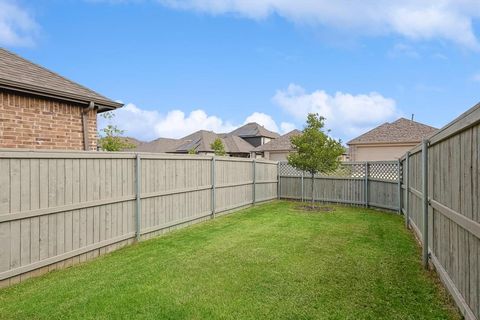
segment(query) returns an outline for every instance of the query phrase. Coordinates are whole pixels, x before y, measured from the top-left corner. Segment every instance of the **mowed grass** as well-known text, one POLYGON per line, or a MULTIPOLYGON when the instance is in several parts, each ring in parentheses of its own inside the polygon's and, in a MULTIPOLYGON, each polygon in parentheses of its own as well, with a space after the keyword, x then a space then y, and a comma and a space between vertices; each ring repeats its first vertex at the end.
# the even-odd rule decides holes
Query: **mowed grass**
POLYGON ((95 260, 64 270, 57 271, 0 291, 0 318, 5 319, 456 319, 460 318, 433 275, 423 270, 420 263, 419 250, 411 234, 404 229, 401 216, 371 210, 337 206, 334 213, 306 213, 295 210, 296 203, 273 202, 180 230, 158 238, 131 246, 95 260))

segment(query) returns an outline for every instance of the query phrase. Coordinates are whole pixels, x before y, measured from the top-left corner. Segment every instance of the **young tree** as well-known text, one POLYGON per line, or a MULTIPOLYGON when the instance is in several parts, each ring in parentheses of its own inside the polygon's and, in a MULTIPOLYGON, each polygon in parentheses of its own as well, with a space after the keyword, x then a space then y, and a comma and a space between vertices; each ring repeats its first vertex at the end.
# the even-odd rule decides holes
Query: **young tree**
POLYGON ((340 157, 345 150, 340 141, 338 141, 328 136, 328 134, 323 131, 325 118, 311 112, 307 118, 307 123, 301 135, 291 136, 291 142, 295 151, 288 156, 288 163, 299 170, 309 172, 312 178, 312 209, 314 206, 315 174, 320 173, 328 173, 336 170, 340 163, 340 157))
POLYGON ((99 115, 105 118, 109 123, 105 127, 99 130, 99 135, 100 137, 99 142, 99 146, 105 151, 122 151, 122 150, 134 148, 135 146, 134 144, 130 143, 122 136, 125 131, 118 128, 113 122, 115 115, 111 112, 106 112, 99 115))
POLYGON ((188 150, 188 154, 193 155, 197 154, 196 153, 195 147, 194 149, 192 146, 192 148, 188 150))
POLYGON ((215 155, 220 156, 225 156, 226 152, 225 151, 224 146, 220 138, 216 138, 212 144, 210 146, 213 150, 215 155))

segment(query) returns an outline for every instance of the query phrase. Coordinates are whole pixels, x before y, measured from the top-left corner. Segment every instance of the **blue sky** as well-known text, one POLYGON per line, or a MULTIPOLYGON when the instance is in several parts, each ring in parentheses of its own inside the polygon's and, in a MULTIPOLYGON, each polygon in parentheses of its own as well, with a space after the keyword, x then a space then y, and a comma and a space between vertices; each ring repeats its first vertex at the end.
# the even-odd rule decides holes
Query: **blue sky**
POLYGON ((0 0, 0 45, 113 99, 123 101, 127 106, 117 114, 117 122, 129 135, 146 140, 162 136, 178 137, 201 128, 224 132, 249 121, 259 121, 268 128, 283 132, 302 127, 307 112, 316 111, 327 117, 327 126, 332 129, 332 135, 346 141, 360 133, 384 122, 414 113, 417 121, 441 127, 478 102, 480 86, 479 1, 467 0, 458 1, 410 0, 390 4, 372 0, 353 5, 347 0, 336 1, 228 0, 208 0, 66 1, 54 0, 44 1, 0 0))

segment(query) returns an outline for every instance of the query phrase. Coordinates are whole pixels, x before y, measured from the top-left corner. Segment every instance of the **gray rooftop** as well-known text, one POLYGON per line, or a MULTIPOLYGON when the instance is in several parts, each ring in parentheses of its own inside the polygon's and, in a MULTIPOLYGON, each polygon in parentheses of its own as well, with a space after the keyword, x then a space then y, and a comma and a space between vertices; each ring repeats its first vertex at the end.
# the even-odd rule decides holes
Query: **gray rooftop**
POLYGON ((99 107, 100 111, 117 108, 123 106, 123 104, 115 102, 89 89, 43 67, 25 59, 0 47, 0 88, 1 88, 54 98, 88 104, 92 101, 99 107))
POLYGON ((299 130, 295 129, 284 135, 254 149, 254 151, 289 151, 293 150, 293 148, 290 139, 293 136, 299 135, 303 133, 299 130))
POLYGON ((201 130, 179 139, 174 139, 160 138, 153 141, 141 145, 135 150, 143 152, 170 153, 187 153, 192 149, 198 152, 213 152, 213 149, 209 146, 218 138, 220 138, 227 153, 249 153, 254 149, 248 142, 237 136, 221 136, 211 131, 201 130))
POLYGON ((252 122, 254 123, 249 123, 244 125, 229 133, 226 135, 231 135, 248 138, 249 137, 265 137, 274 139, 279 137, 280 135, 278 133, 270 131, 265 128, 259 124, 252 122))
POLYGON ((438 129, 424 124, 403 118, 401 118, 392 123, 385 123, 348 142, 347 145, 385 143, 418 143, 436 133, 438 129))

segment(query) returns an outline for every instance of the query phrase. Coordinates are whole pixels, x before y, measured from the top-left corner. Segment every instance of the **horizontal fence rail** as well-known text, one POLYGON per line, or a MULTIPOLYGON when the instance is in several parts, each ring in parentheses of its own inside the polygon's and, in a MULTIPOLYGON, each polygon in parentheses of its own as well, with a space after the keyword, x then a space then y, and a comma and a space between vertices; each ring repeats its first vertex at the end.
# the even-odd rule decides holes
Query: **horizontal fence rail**
POLYGON ((190 156, 153 154, 86 152, 52 152, 0 150, 0 286, 6 286, 45 272, 87 260, 129 244, 135 241, 149 238, 174 228, 205 220, 248 205, 277 198, 277 162, 223 157, 190 156))
POLYGON ((480 151, 480 105, 477 105, 449 124, 421 145, 414 148, 401 159, 403 169, 403 212, 406 218, 406 223, 415 233, 422 245, 424 252, 424 263, 426 267, 432 264, 466 319, 480 319, 480 183, 479 179, 480 151))
POLYGON ((315 192, 314 201, 360 205, 373 207, 397 211, 400 211, 400 179, 399 161, 388 161, 386 162, 344 163, 334 172, 327 174, 319 174, 315 175, 314 179, 307 173, 296 169, 285 162, 279 162, 279 194, 280 198, 306 201, 312 199, 311 189, 313 180, 315 184, 315 192))

